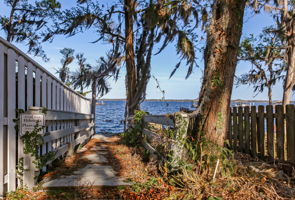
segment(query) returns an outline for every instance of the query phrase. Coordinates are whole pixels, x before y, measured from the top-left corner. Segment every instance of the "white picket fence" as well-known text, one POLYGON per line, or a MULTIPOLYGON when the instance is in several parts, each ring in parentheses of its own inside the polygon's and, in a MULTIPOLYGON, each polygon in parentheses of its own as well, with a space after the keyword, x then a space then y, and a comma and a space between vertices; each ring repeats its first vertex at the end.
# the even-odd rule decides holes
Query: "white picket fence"
MULTIPOLYGON (((40 149, 40 154, 44 154, 50 151, 57 151, 56 158, 66 153, 69 144, 74 145, 85 142, 94 132, 94 128, 93 115, 91 115, 91 101, 77 93, 65 85, 45 69, 17 48, 0 37, 0 197, 7 192, 13 191, 20 185, 16 172, 16 166, 19 159, 25 157, 23 150, 23 145, 19 135, 15 129, 15 122, 12 120, 16 118, 16 109, 28 110, 30 106, 40 107, 44 107, 48 109, 46 116, 46 133, 44 137, 45 144, 40 149)), ((30 174, 24 172, 24 183, 30 174)))

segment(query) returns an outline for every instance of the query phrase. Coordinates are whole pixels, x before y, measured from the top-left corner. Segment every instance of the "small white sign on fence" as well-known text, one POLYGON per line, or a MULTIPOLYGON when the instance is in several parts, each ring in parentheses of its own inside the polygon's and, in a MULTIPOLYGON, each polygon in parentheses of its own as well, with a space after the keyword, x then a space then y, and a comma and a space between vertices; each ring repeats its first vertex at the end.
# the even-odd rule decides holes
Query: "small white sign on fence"
MULTIPOLYGON (((43 114, 29 114, 25 113, 20 115, 20 136, 22 136, 27 132, 32 132, 37 124, 38 124, 39 127, 45 125, 45 115, 43 114)), ((43 132, 43 128, 40 132, 41 135, 43 132)))

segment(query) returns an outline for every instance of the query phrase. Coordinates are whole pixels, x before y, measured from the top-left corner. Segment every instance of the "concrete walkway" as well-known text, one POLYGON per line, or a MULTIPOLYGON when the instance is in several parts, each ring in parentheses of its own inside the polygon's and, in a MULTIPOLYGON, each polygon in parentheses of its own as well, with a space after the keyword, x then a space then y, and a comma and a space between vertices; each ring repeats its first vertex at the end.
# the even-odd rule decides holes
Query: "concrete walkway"
MULTIPOLYGON (((43 187, 46 188, 67 187, 86 186, 115 186, 130 185, 130 183, 126 183, 122 178, 118 177, 112 166, 108 164, 109 162, 106 156, 108 153, 106 148, 102 146, 98 142, 98 145, 94 146, 89 150, 84 147, 76 153, 87 153, 81 159, 86 159, 90 162, 87 165, 74 171, 73 171, 71 175, 62 175, 57 178, 45 180, 43 187)), ((97 139, 102 142, 110 142, 107 137, 100 135, 96 135, 91 139, 97 139)))

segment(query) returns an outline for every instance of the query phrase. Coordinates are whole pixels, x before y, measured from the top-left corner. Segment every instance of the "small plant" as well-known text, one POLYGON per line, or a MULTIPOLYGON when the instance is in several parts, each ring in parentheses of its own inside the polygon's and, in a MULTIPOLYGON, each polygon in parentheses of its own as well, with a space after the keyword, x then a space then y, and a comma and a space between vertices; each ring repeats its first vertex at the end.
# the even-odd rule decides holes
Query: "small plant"
POLYGON ((6 199, 9 200, 16 200, 31 199, 29 194, 27 190, 28 189, 21 188, 23 189, 17 189, 16 191, 10 192, 6 194, 6 199))
POLYGON ((137 192, 141 192, 143 190, 149 190, 149 189, 154 187, 158 185, 159 183, 157 178, 152 176, 152 177, 149 178, 146 182, 142 183, 137 183, 133 185, 132 186, 133 191, 137 192))
MULTIPOLYGON (((30 132, 28 131, 23 135, 19 138, 23 141, 24 145, 24 149, 23 150, 25 154, 29 154, 30 156, 34 157, 34 161, 33 162, 35 165, 37 169, 42 169, 50 159, 51 161, 55 155, 55 152, 49 152, 43 155, 39 155, 39 147, 44 144, 43 137, 43 135, 39 133, 45 128, 44 126, 40 126, 38 121, 34 127, 33 131, 30 132)), ((18 161, 17 168, 17 173, 18 177, 20 180, 22 186, 23 166, 24 158, 20 158, 18 161)), ((21 114, 25 112, 23 109, 16 109, 16 114, 17 118, 13 120, 15 123, 15 129, 18 133, 19 131, 20 115, 21 114)), ((47 108, 42 108, 42 113, 46 114, 47 112, 47 108)))
POLYGON ((20 181, 20 185, 23 186, 23 175, 24 169, 23 165, 24 163, 24 159, 22 158, 21 157, 18 161, 16 171, 17 177, 20 181))
POLYGON ((132 124, 133 125, 129 127, 128 130, 123 133, 123 135, 122 142, 127 145, 135 147, 140 145, 141 143, 143 126, 144 125, 143 118, 147 113, 143 111, 139 110, 138 109, 135 113, 132 124))
POLYGON ((35 165, 37 169, 41 169, 45 166, 47 162, 53 158, 55 154, 55 152, 49 152, 43 155, 39 155, 39 147, 44 144, 43 137, 40 133, 44 128, 43 126, 39 126, 39 125, 37 122, 36 124, 33 131, 29 132, 27 131, 21 138, 24 144, 24 153, 27 154, 28 154, 35 158, 35 159, 33 162, 35 165))

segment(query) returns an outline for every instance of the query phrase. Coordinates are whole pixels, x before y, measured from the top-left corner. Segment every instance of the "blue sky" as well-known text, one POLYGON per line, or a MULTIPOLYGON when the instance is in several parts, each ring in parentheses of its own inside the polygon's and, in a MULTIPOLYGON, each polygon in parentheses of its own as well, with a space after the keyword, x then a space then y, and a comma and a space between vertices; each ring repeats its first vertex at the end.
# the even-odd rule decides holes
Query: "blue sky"
MULTIPOLYGON (((187 68, 186 66, 182 66, 170 80, 169 76, 179 58, 176 54, 174 46, 171 45, 159 55, 153 57, 152 62, 152 68, 151 73, 159 80, 161 88, 165 91, 165 97, 168 99, 193 99, 197 98, 200 90, 203 65, 202 60, 202 56, 200 53, 198 63, 202 68, 195 68, 193 74, 187 79, 185 79, 187 68)), ((57 36, 53 42, 44 44, 43 47, 51 61, 44 63, 39 57, 33 58, 52 73, 55 74, 56 68, 60 67, 60 63, 61 55, 58 51, 65 47, 75 49, 75 53, 84 53, 89 63, 94 64, 98 58, 105 55, 105 53, 108 49, 108 45, 101 43, 90 43, 98 37, 94 30, 90 30, 72 37, 57 36)), ((268 13, 254 14, 249 10, 247 10, 244 19, 243 37, 247 36, 252 33, 255 34, 259 34, 263 27, 271 25, 273 22, 272 18, 268 13)), ((110 80, 109 81, 112 90, 102 98, 125 98, 125 69, 123 69, 117 82, 110 80)), ((234 86, 232 99, 267 99, 266 90, 265 92, 254 97, 252 86, 234 86)), ((155 80, 151 78, 147 88, 147 98, 162 98, 161 92, 157 89, 155 80)), ((278 100, 282 99, 282 83, 278 83, 274 88, 273 95, 273 99, 278 100)), ((237 75, 247 72, 251 67, 248 63, 240 62, 237 67, 237 75)), ((76 0, 61 0, 63 7, 69 7, 75 4, 76 0)), ((0 5, 0 13, 6 13, 8 10, 1 0, 0 5)), ((14 44, 25 52, 27 48, 22 44, 14 44)), ((76 62, 71 66, 71 70, 73 70, 77 67, 76 62)), ((0 37, 4 36, 3 32, 0 32, 0 37)), ((110 2, 106 0, 101 0, 101 2, 110 2)))

